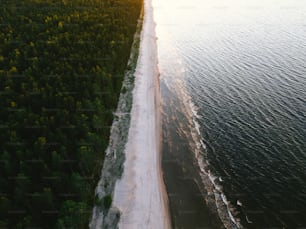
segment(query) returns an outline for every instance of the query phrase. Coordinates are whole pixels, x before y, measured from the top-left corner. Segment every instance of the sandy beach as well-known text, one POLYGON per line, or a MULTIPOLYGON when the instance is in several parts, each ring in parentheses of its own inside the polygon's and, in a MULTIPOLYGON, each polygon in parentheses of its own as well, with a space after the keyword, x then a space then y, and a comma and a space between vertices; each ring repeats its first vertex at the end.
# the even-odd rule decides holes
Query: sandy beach
POLYGON ((140 45, 139 56, 135 74, 135 85, 133 93, 133 104, 131 114, 131 120, 125 152, 126 158, 124 165, 124 171, 121 179, 116 182, 114 194, 113 206, 120 210, 120 215, 119 228, 160 228, 171 228, 168 205, 168 201, 163 180, 161 168, 161 131, 160 108, 160 95, 157 56, 155 25, 153 17, 153 10, 151 0, 145 0, 144 11, 144 19, 140 45))

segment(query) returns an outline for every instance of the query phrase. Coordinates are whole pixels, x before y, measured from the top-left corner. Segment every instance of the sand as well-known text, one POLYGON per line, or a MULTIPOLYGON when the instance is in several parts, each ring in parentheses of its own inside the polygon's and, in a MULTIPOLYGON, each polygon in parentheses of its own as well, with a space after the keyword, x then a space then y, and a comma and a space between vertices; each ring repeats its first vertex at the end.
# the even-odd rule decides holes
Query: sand
POLYGON ((119 228, 126 229, 130 228, 134 229, 139 228, 152 228, 156 229, 171 228, 167 196, 164 185, 161 167, 161 122, 160 117, 161 113, 159 79, 155 27, 153 16, 153 10, 151 0, 145 0, 143 29, 142 29, 138 62, 135 73, 135 85, 133 93, 133 104, 131 114, 131 120, 125 152, 126 158, 122 178, 116 182, 114 194, 113 206, 120 210, 120 215, 119 228))

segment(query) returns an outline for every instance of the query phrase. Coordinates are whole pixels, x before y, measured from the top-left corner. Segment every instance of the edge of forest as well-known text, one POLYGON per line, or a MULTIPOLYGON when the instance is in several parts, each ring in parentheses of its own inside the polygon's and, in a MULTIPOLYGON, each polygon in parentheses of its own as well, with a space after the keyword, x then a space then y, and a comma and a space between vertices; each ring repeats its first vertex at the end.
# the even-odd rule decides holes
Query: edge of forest
POLYGON ((118 209, 114 208, 110 208, 112 202, 116 181, 121 178, 123 171, 123 165, 125 160, 125 156, 124 152, 128 137, 128 133, 130 124, 133 94, 136 67, 139 54, 140 41, 140 37, 142 29, 144 14, 144 4, 143 4, 137 24, 136 30, 131 48, 130 56, 127 65, 125 72, 121 90, 116 111, 114 114, 114 119, 111 128, 109 142, 106 152, 100 179, 95 190, 95 204, 92 211, 92 218, 90 219, 89 228, 110 228, 108 227, 116 228, 120 217, 120 213, 118 209))

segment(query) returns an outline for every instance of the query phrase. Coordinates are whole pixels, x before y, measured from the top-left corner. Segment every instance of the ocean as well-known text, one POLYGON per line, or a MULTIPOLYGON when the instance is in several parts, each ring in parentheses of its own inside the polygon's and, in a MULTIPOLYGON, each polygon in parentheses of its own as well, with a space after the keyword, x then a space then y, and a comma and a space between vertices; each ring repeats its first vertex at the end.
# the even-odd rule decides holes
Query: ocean
POLYGON ((162 102, 163 154, 162 162, 164 177, 169 199, 172 221, 175 228, 264 228, 306 228, 306 2, 302 0, 267 0, 263 1, 247 0, 168 0, 164 1, 153 0, 156 29, 162 102))

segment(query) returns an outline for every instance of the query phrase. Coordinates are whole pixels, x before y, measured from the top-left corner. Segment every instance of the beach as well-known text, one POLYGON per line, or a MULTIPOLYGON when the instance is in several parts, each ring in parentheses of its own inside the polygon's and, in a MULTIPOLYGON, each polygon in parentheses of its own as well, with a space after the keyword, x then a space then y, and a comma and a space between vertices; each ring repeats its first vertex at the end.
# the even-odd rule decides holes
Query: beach
POLYGON ((135 73, 135 84, 133 94, 133 101, 130 126, 128 134, 128 139, 125 150, 125 159, 122 177, 116 182, 112 206, 119 209, 120 213, 119 228, 171 228, 169 213, 167 195, 166 193, 161 168, 161 138, 160 99, 159 76, 158 70, 155 25, 153 17, 153 10, 151 0, 146 0, 144 4, 144 20, 141 35, 140 47, 138 61, 135 73))

